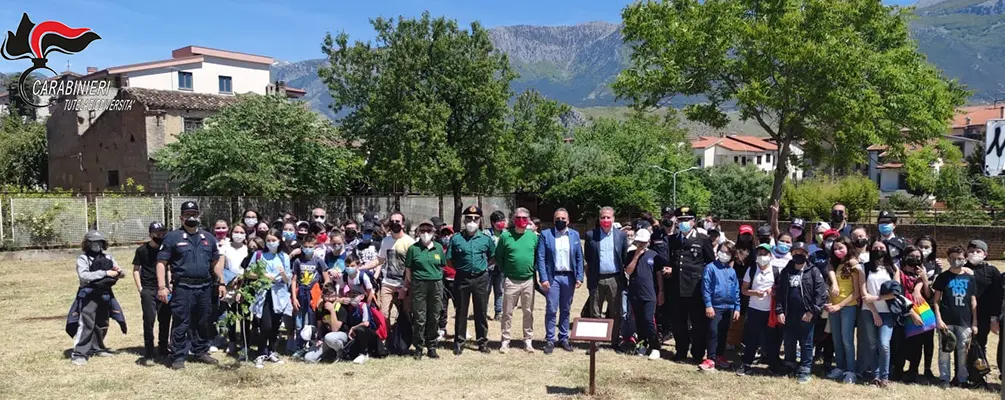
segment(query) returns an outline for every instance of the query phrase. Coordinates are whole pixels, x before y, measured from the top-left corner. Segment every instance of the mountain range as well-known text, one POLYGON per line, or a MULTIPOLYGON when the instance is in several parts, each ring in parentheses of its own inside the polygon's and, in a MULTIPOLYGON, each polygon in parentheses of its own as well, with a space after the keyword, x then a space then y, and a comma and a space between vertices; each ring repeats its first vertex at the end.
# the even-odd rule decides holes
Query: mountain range
MULTIPOLYGON (((590 22, 571 26, 540 26, 520 25, 491 28, 489 34, 496 48, 508 55, 512 65, 520 76, 511 84, 515 94, 531 87, 552 99, 580 108, 619 106, 609 85, 620 71, 630 63, 628 47, 623 43, 619 25, 605 22, 590 22)), ((917 18, 911 22, 911 33, 928 59, 949 77, 957 79, 974 91, 971 102, 980 104, 1005 99, 1005 0, 921 0, 916 6, 917 18)), ((294 62, 279 61, 272 67, 272 80, 284 80, 289 85, 307 90, 306 99, 313 109, 332 119, 336 117, 329 106, 332 100, 325 85, 317 76, 317 69, 327 61, 322 58, 294 62)), ((683 105, 695 100, 682 98, 675 105, 683 105)))

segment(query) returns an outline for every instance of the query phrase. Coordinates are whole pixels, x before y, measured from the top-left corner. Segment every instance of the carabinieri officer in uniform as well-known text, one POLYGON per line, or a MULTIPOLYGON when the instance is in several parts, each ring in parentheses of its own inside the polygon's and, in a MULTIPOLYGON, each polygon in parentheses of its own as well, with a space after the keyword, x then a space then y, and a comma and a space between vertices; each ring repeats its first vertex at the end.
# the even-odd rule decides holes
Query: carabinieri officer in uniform
POLYGON ((211 296, 216 295, 223 297, 227 290, 222 280, 224 261, 218 251, 217 242, 212 234, 200 228, 200 212, 197 204, 191 200, 181 204, 181 218, 183 228, 169 232, 163 241, 157 256, 158 299, 170 305, 172 313, 171 368, 176 370, 183 369, 190 350, 194 361, 209 364, 218 364, 217 360, 209 355, 211 332, 208 325, 211 314, 211 296), (170 265, 172 282, 168 285, 165 278, 168 264, 170 265))

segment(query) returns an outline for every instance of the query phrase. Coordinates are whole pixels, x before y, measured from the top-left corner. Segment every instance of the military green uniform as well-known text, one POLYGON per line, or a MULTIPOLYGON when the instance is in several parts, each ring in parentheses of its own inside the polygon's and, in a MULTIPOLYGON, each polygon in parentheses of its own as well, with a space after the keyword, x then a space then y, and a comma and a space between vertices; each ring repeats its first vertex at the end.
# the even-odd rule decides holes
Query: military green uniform
POLYGON ((419 241, 408 248, 405 260, 405 268, 411 271, 411 277, 410 290, 412 298, 413 336, 413 343, 416 349, 421 351, 422 347, 434 348, 438 337, 437 328, 437 320, 442 306, 443 280, 443 270, 446 265, 446 258, 443 247, 440 243, 433 241, 428 246, 419 241))

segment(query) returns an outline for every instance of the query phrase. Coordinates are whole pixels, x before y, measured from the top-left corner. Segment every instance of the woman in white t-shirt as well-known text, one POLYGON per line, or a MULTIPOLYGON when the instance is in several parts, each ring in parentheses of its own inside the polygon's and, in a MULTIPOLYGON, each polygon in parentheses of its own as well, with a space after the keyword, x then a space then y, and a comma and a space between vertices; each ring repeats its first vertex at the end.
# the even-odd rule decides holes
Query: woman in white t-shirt
POLYGON ((869 247, 870 251, 869 256, 870 261, 866 264, 865 271, 866 276, 861 289, 863 296, 863 305, 859 329, 863 331, 866 344, 865 353, 857 356, 864 360, 865 373, 872 376, 874 385, 881 387, 887 387, 890 370, 890 344, 896 320, 896 316, 890 312, 886 300, 893 299, 893 295, 880 296, 880 291, 883 284, 889 281, 900 281, 900 271, 896 268, 884 242, 880 240, 873 240, 869 247))
MULTIPOLYGON (((224 301, 228 303, 229 312, 237 312, 239 305, 235 300, 237 286, 241 283, 239 277, 245 273, 242 264, 248 256, 248 248, 246 244, 247 235, 244 226, 240 224, 235 224, 230 232, 230 237, 226 245, 220 248, 220 253, 224 258, 224 280, 228 286, 228 293, 224 301)), ((230 324, 228 327, 228 340, 229 342, 227 354, 236 356, 238 340, 236 324, 230 324)), ((247 332, 248 327, 246 324, 241 328, 243 332, 247 332)))
POLYGON ((769 327, 768 323, 772 304, 772 293, 776 275, 772 266, 773 254, 771 244, 762 244, 756 247, 756 263, 745 272, 742 279, 741 290, 742 295, 749 297, 749 301, 744 328, 744 352, 741 365, 736 374, 742 376, 750 370, 759 348, 763 351, 761 361, 773 368, 778 360, 778 351, 780 344, 777 328, 769 327), (762 342, 765 346, 761 347, 762 342))

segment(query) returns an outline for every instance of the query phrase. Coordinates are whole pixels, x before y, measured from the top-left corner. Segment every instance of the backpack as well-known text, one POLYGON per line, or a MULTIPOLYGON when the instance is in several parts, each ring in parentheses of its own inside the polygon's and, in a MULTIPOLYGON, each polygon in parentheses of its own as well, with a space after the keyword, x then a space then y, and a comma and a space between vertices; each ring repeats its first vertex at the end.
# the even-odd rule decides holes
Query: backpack
POLYGON ((393 355, 409 355, 412 342, 412 323, 407 314, 399 314, 398 318, 395 323, 386 341, 386 350, 393 355))
POLYGON ((969 380, 972 382, 982 382, 985 376, 989 374, 991 369, 987 359, 985 350, 976 341, 970 340, 967 358, 967 368, 969 375, 969 380))
POLYGON ((386 340, 388 337, 388 331, 387 322, 384 314, 373 305, 368 305, 370 311, 372 328, 375 332, 379 340, 382 341, 386 340))

